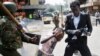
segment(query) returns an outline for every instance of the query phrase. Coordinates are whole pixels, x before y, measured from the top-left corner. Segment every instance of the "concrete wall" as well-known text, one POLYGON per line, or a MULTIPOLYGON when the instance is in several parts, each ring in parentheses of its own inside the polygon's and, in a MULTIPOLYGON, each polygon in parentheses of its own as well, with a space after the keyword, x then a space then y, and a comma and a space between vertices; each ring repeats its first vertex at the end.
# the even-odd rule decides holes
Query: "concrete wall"
POLYGON ((30 0, 30 4, 33 5, 38 5, 39 4, 39 0, 30 0))

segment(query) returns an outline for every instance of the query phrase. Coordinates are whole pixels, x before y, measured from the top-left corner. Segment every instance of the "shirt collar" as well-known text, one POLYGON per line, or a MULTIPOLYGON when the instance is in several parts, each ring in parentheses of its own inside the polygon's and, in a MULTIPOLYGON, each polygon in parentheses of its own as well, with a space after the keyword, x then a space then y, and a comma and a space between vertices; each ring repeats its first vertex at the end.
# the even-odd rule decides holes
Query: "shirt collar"
MULTIPOLYGON (((73 13, 71 19, 74 19, 75 17, 73 13)), ((80 18, 80 14, 81 14, 80 12, 78 17, 80 18)))

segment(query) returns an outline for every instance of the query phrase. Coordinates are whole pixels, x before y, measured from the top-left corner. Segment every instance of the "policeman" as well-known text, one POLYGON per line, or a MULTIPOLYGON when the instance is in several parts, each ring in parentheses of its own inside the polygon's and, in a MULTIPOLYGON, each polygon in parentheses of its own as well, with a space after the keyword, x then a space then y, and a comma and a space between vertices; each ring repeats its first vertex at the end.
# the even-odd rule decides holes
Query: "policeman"
MULTIPOLYGON (((23 43, 22 45, 22 41, 24 41, 28 43, 34 43, 34 38, 31 38, 20 31, 19 31, 21 28, 21 26, 17 26, 12 20, 9 20, 9 17, 5 15, 2 17, 4 18, 0 18, 0 38, 1 42, 0 47, 0 53, 4 56, 21 56, 17 51, 17 49, 22 47, 23 43), (6 18, 5 19, 5 17, 6 17, 6 18)), ((9 7, 12 9, 13 8, 13 11, 15 7, 16 6, 13 7, 13 2, 12 4, 9 4, 12 6, 11 8, 8 4, 8 8, 9 7)), ((12 11, 11 9, 10 11, 12 11)))

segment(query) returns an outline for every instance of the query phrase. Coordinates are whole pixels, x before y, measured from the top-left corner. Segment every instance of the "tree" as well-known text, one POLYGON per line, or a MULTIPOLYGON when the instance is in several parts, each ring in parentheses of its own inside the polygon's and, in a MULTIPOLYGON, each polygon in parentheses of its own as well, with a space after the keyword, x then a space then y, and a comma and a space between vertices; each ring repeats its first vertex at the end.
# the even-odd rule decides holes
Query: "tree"
POLYGON ((54 12, 56 10, 53 8, 49 8, 48 11, 50 12, 54 12))

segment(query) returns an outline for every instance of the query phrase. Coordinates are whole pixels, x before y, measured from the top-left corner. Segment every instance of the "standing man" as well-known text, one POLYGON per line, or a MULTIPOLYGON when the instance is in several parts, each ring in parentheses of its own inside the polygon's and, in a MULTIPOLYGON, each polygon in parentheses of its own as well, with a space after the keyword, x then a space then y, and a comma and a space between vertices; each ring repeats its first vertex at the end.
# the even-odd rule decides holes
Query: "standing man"
POLYGON ((99 19, 100 15, 100 14, 98 10, 97 10, 95 14, 96 20, 96 27, 99 21, 99 25, 100 23, 100 17, 99 19))
POLYGON ((84 56, 91 56, 91 53, 87 45, 87 35, 89 35, 90 36, 92 31, 92 27, 90 17, 88 14, 84 14, 80 13, 80 3, 77 1, 75 1, 71 3, 70 6, 71 9, 73 13, 72 15, 67 16, 67 21, 65 23, 65 31, 67 35, 68 33, 68 38, 64 41, 68 43, 67 47, 66 47, 64 56, 72 56, 75 50, 76 52, 76 50, 80 51, 81 55, 84 56), (88 30, 85 29, 86 27, 87 29, 88 30))

